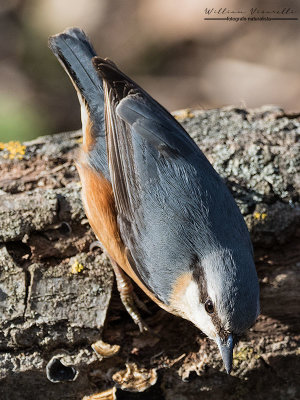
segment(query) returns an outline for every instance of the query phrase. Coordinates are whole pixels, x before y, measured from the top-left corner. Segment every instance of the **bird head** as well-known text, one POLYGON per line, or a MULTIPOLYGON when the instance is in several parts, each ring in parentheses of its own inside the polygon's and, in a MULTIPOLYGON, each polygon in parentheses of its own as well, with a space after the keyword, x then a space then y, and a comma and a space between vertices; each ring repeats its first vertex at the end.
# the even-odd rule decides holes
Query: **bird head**
POLYGON ((200 257, 196 256, 191 265, 191 273, 181 288, 180 301, 176 302, 180 315, 194 323, 200 330, 217 343, 227 372, 230 373, 232 366, 233 350, 235 338, 253 325, 259 313, 259 289, 257 276, 252 256, 241 249, 235 252, 227 249, 218 249, 200 257))

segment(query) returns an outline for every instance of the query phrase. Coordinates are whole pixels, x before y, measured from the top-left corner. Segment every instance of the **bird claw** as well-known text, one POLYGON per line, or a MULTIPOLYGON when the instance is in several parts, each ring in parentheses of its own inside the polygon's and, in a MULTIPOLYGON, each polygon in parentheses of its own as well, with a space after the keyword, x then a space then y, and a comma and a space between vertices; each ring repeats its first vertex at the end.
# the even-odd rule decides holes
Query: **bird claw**
POLYGON ((127 311, 135 323, 138 325, 140 332, 144 332, 150 330, 146 323, 145 323, 141 317, 137 307, 146 311, 149 315, 150 312, 143 302, 140 300, 134 292, 132 284, 130 279, 118 265, 118 264, 111 260, 113 268, 115 273, 117 284, 118 292, 119 290, 121 300, 127 311))
POLYGON ((128 313, 131 317, 135 324, 138 325, 139 329, 141 333, 145 332, 150 331, 150 329, 148 325, 144 322, 137 308, 137 306, 143 309, 146 308, 149 313, 149 311, 147 308, 136 295, 133 291, 132 292, 125 294, 120 293, 120 297, 122 302, 128 313), (143 304, 143 307, 141 307, 141 304, 143 304))
POLYGON ((139 299, 139 298, 133 290, 132 294, 134 302, 137 306, 140 309, 144 311, 149 315, 153 314, 151 312, 143 301, 139 299))

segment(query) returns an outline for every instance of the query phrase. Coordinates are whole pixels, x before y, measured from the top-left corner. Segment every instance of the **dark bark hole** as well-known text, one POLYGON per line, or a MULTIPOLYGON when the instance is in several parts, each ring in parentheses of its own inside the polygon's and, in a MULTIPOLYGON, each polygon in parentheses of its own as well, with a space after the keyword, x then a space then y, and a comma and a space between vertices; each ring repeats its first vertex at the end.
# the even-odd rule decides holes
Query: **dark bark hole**
POLYGON ((14 261, 21 265, 25 262, 29 260, 32 254, 29 246, 21 241, 12 241, 6 243, 6 247, 8 252, 12 257, 14 261))
POLYGON ((78 374, 78 373, 75 368, 70 366, 66 366, 57 358, 52 358, 46 367, 46 373, 47 377, 51 382, 55 383, 67 381, 73 381, 77 378, 78 374))

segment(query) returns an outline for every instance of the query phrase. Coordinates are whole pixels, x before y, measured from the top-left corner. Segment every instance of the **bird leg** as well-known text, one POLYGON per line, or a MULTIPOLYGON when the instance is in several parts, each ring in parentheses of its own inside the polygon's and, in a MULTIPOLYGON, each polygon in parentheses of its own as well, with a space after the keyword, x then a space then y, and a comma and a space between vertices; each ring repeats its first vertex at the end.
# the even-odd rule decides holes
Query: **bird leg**
MULTIPOLYGON (((151 313, 146 306, 138 297, 135 293, 130 279, 118 265, 115 261, 110 258, 111 263, 116 277, 117 287, 120 295, 121 300, 127 311, 135 323, 138 325, 141 332, 145 331, 149 331, 147 324, 143 321, 138 311, 136 306, 143 310, 149 314, 151 313)), ((89 250, 92 251, 96 248, 100 248, 102 251, 105 251, 100 241, 98 240, 91 243, 89 250)))
POLYGON ((149 329, 146 323, 142 319, 137 309, 136 304, 141 308, 149 312, 145 305, 140 301, 134 292, 132 284, 130 279, 124 272, 117 264, 117 263, 112 260, 111 261, 116 278, 117 286, 120 296, 121 300, 127 311, 133 320, 138 326, 141 332, 148 331, 149 329))

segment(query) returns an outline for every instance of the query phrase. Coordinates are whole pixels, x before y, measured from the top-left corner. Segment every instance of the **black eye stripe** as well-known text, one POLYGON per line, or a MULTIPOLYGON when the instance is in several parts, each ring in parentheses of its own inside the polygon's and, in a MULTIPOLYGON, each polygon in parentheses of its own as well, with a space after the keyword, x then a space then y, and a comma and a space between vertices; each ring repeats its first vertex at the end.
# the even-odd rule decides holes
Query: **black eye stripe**
POLYGON ((190 265, 190 270, 192 271, 192 275, 194 280, 197 284, 199 289, 200 297, 200 302, 203 304, 208 297, 206 279, 203 267, 197 255, 193 255, 190 265))
POLYGON ((193 278, 199 289, 199 297, 200 303, 204 304, 206 311, 210 317, 220 337, 225 337, 223 331, 222 324, 218 316, 217 309, 216 311, 215 306, 212 301, 209 297, 207 289, 206 275, 205 274, 204 269, 197 255, 193 255, 190 264, 190 270, 192 273, 193 278), (206 306, 206 301, 210 300, 213 308, 209 307, 209 311, 207 311, 206 306))

